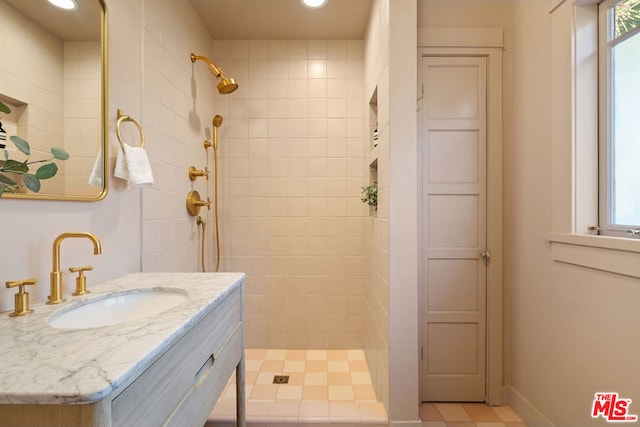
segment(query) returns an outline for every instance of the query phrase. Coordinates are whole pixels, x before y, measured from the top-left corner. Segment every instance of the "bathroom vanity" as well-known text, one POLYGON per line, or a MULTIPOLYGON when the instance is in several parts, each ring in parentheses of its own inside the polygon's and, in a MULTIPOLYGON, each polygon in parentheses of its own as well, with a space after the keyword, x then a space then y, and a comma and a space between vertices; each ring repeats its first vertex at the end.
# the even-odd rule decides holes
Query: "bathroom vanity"
POLYGON ((10 318, 6 312, 0 315, 0 425, 15 426, 167 426, 202 426, 233 372, 237 373, 238 426, 244 426, 244 386, 243 273, 136 273, 88 287, 92 294, 82 297, 67 296, 67 303, 55 305, 33 304, 34 314, 10 318), (161 292, 178 294, 182 297, 172 308, 134 320, 114 320, 115 324, 86 328, 78 324, 63 329, 49 325, 56 319, 83 304, 116 296, 156 294, 161 292))

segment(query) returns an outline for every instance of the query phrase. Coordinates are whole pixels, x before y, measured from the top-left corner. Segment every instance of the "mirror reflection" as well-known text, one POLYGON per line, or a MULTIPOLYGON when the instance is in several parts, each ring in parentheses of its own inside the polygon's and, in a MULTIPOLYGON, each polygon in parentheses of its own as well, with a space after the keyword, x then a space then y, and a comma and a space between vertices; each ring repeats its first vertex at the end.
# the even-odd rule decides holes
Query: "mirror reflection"
POLYGON ((44 0, 0 0, 0 94, 0 186, 3 198, 24 198, 91 201, 103 198, 107 194, 104 182, 105 159, 102 148, 106 146, 104 109, 105 95, 105 44, 103 32, 104 5, 102 0, 66 0, 72 6, 70 10, 60 8, 44 0))

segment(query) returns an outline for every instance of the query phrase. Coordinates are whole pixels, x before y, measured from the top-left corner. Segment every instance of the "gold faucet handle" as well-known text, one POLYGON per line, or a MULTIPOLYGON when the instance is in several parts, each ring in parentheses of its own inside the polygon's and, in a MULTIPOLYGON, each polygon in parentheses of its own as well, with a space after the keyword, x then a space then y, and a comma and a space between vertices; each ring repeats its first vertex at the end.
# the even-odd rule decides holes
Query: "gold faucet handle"
POLYGON ((93 266, 85 266, 81 267, 72 267, 68 269, 72 273, 78 273, 78 277, 76 279, 76 291, 71 294, 75 296, 84 295, 90 293, 86 288, 86 277, 84 276, 84 272, 93 270, 93 266))
POLYGON ((26 285, 33 285, 37 284, 37 279, 33 278, 20 281, 6 281, 6 288, 11 288, 18 287, 18 292, 14 296, 14 300, 15 304, 14 308, 14 312, 10 313, 9 316, 12 317, 22 316, 33 312, 35 310, 29 309, 29 294, 23 290, 26 285))
POLYGON ((7 281, 6 284, 6 288, 12 288, 18 286, 22 286, 18 291, 20 292, 24 292, 24 286, 27 285, 33 285, 37 284, 37 279, 33 278, 29 279, 28 279, 20 281, 7 281))
POLYGON ((204 170, 199 170, 194 167, 196 166, 190 166, 188 170, 189 180, 194 181, 199 177, 204 176, 208 181, 209 177, 209 172, 207 167, 204 168, 204 170))

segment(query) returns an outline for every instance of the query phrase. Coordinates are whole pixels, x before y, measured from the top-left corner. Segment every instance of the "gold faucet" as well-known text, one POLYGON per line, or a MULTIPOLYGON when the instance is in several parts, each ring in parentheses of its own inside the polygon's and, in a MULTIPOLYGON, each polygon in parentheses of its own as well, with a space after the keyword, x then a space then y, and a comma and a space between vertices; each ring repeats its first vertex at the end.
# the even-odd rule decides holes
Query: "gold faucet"
POLYGON ((62 298, 63 289, 62 282, 62 273, 60 267, 60 246, 62 241, 67 238, 86 238, 92 241, 94 245, 94 255, 101 254, 101 244, 98 238, 94 235, 88 232, 67 232, 59 235, 53 242, 52 255, 52 271, 50 275, 50 293, 46 304, 57 304, 66 301, 66 299, 62 298))

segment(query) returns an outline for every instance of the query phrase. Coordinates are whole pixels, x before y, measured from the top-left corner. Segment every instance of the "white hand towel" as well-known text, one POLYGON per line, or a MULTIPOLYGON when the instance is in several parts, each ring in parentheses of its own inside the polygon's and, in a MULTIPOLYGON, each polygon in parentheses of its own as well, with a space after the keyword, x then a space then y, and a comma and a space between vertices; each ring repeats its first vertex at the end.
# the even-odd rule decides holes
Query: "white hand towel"
POLYGON ((103 154, 102 147, 100 147, 99 151, 94 164, 88 183, 94 186, 102 187, 103 181, 103 160, 102 156, 103 154))
POLYGON ((124 152, 119 149, 114 172, 114 176, 128 181, 128 188, 143 186, 149 186, 154 183, 152 171, 146 152, 142 147, 132 147, 123 143, 124 152))
POLYGON ((125 155, 123 149, 119 147, 117 154, 114 171, 114 176, 124 180, 128 180, 129 175, 126 164, 125 155))

